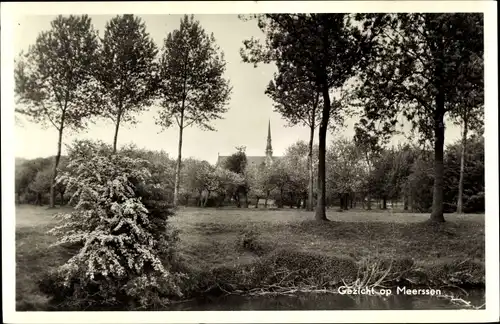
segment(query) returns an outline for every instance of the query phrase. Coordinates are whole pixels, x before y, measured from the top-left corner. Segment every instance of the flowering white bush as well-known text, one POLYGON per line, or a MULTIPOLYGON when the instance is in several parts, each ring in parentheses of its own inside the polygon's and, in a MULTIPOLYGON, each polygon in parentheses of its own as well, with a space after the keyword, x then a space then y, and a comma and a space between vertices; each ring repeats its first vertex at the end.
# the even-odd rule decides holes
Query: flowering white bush
POLYGON ((57 181, 64 181, 73 194, 70 200, 75 207, 73 212, 66 214, 59 214, 60 223, 49 232, 60 237, 55 244, 80 244, 80 250, 57 270, 57 276, 62 289, 66 289, 73 298, 82 299, 90 299, 98 303, 137 303, 143 306, 156 302, 152 299, 163 296, 180 295, 178 284, 179 275, 169 270, 169 265, 165 263, 165 255, 172 251, 175 234, 166 222, 169 213, 166 205, 151 204, 159 197, 154 197, 158 186, 150 180, 149 162, 139 158, 132 158, 121 154, 113 155, 97 150, 90 145, 85 154, 72 154, 67 171, 59 176, 57 181))

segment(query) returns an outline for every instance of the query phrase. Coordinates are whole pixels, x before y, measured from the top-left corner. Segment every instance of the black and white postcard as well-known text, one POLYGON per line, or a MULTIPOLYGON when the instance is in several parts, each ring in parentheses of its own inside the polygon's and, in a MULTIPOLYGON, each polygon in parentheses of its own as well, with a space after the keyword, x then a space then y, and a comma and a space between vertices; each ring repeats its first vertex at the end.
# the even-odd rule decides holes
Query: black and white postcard
POLYGON ((497 25, 495 1, 252 1, 158 2, 3 3, 2 8, 2 203, 3 315, 6 323, 88 323, 431 322, 497 321, 499 317, 497 25))

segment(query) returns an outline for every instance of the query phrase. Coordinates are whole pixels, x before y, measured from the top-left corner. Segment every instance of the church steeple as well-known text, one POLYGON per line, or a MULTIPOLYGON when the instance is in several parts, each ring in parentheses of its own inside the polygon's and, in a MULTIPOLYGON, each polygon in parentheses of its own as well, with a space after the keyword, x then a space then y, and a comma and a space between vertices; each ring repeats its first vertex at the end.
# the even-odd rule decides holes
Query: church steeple
POLYGON ((273 153, 271 139, 271 134, 270 121, 269 119, 268 128, 267 144, 266 149, 266 157, 271 158, 273 153))

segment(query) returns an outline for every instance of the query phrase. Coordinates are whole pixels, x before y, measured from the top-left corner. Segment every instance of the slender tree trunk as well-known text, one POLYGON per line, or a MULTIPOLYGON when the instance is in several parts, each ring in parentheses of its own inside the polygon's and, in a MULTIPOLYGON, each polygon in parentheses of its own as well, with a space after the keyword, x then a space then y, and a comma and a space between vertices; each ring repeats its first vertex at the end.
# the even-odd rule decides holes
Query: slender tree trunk
POLYGON ((240 196, 240 192, 238 190, 234 196, 234 198, 236 202, 237 208, 241 208, 240 196))
POLYGON ((260 198, 259 196, 256 196, 256 201, 255 208, 258 208, 258 206, 260 198))
POLYGON ((382 204, 382 209, 385 209, 383 210, 387 209, 387 198, 385 197, 383 197, 382 204))
POLYGON ((181 112, 179 126, 179 135, 178 150, 178 154, 176 166, 175 178, 174 189, 173 206, 176 207, 178 206, 178 197, 180 189, 180 173, 181 169, 182 151, 183 136, 184 120, 184 101, 182 104, 183 106, 181 112))
POLYGON ((63 131, 64 125, 65 113, 63 112, 60 125, 58 132, 58 134, 57 155, 55 157, 54 165, 53 165, 51 181, 50 192, 50 200, 49 207, 51 208, 55 208, 55 199, 56 195, 55 186, 55 182, 57 175, 57 169, 59 165, 61 154, 62 141, 63 131))
POLYGON ((283 188, 280 188, 280 199, 279 208, 283 208, 284 206, 283 188))
POLYGON ((404 210, 408 210, 408 195, 406 192, 403 197, 404 210))
POLYGON ((44 205, 42 203, 42 197, 41 193, 37 193, 37 204, 40 206, 44 205))
POLYGON ((413 193, 410 193, 408 197, 408 200, 410 201, 408 201, 411 213, 412 212, 414 212, 413 193))
POLYGON ((313 122, 310 128, 309 150, 308 157, 308 177, 309 175, 308 184, 308 189, 307 210, 309 211, 313 211, 313 200, 314 188, 313 190, 314 181, 313 176, 314 178, 313 161, 313 151, 314 129, 315 129, 314 122, 314 116, 313 118, 313 122))
POLYGON ((462 148, 461 152, 460 171, 459 183, 458 194, 457 208, 456 212, 461 215, 463 211, 463 187, 464 175, 465 161, 466 145, 467 139, 468 125, 467 118, 464 118, 464 127, 462 137, 462 148))
POLYGON ((322 118, 321 123, 319 129, 319 151, 318 172, 317 195, 317 203, 316 208, 315 219, 320 221, 323 220, 327 220, 326 213, 326 169, 325 165, 326 153, 326 140, 328 125, 330 117, 331 104, 327 85, 325 84, 322 90, 323 99, 324 103, 322 113, 322 118))
POLYGON ((60 194, 60 205, 63 206, 64 204, 64 192, 61 191, 60 194))
POLYGON ((203 201, 203 206, 201 207, 205 208, 207 204, 210 194, 210 192, 208 191, 205 197, 202 201, 203 201))
POLYGON ((445 129, 444 124, 444 99, 442 95, 438 95, 436 102, 436 112, 434 118, 434 131, 435 135, 434 148, 434 178, 433 197, 432 212, 430 218, 431 222, 443 222, 445 221, 443 213, 443 198, 444 176, 444 133, 445 129))
POLYGON ((268 190, 266 193, 266 195, 264 205, 265 208, 267 208, 268 204, 268 199, 270 194, 268 190))
POLYGON ((116 122, 115 127, 114 137, 113 144, 113 154, 116 154, 117 148, 117 141, 119 129, 120 124, 121 120, 121 106, 119 109, 119 113, 118 113, 116 122))
MULTIPOLYGON (((367 202, 366 200, 367 210, 371 210, 372 209, 371 198, 371 184, 369 180, 368 185, 368 191, 367 189, 366 194, 367 202)), ((368 151, 368 149, 366 149, 365 153, 365 157, 368 170, 368 175, 371 176, 372 169, 370 159, 370 155, 368 151)), ((363 197, 363 207, 365 203, 363 197)))
POLYGON ((199 196, 198 194, 197 204, 196 204, 198 207, 202 207, 203 196, 202 195, 202 191, 198 190, 199 196))

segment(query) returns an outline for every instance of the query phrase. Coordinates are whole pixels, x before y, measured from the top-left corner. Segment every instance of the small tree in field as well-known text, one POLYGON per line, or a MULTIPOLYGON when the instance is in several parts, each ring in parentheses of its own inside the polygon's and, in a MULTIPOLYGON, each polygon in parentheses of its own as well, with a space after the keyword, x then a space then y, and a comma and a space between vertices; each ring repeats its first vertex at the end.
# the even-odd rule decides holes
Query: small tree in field
POLYGON ((26 160, 21 163, 15 167, 15 189, 17 196, 17 201, 20 202, 22 194, 26 195, 31 191, 30 187, 38 173, 51 167, 51 163, 50 158, 39 158, 31 160, 26 160))
POLYGON ((411 168, 411 173, 408 177, 408 188, 411 201, 411 211, 428 212, 432 205, 432 189, 433 175, 432 162, 423 157, 418 157, 411 168))
POLYGON ((366 177, 363 166, 361 153, 353 141, 346 138, 338 138, 332 142, 327 151, 327 185, 330 191, 338 195, 340 199, 340 208, 346 210, 348 209, 348 197, 352 198, 352 194, 359 192, 366 177))
POLYGON ((239 187, 240 188, 245 182, 245 179, 241 175, 227 169, 219 167, 214 169, 213 177, 216 190, 219 200, 219 205, 220 207, 224 200, 228 195, 233 198, 239 187))
POLYGON ((165 40, 160 63, 160 77, 159 94, 162 105, 157 122, 160 126, 167 128, 171 126, 175 120, 179 129, 178 155, 175 175, 174 206, 177 205, 178 196, 180 185, 180 175, 182 154, 183 134, 184 129, 192 125, 196 125, 206 130, 214 130, 210 123, 211 121, 222 118, 222 114, 227 111, 226 105, 229 100, 231 89, 228 81, 223 78, 226 66, 223 53, 219 49, 215 42, 213 34, 209 36, 195 19, 186 15, 181 21, 180 28, 169 34, 165 40))
POLYGON ((216 192, 218 188, 218 182, 216 176, 214 167, 208 163, 202 163, 195 171, 195 175, 193 181, 196 185, 200 198, 200 203, 199 201, 201 207, 206 207, 207 203, 210 198, 212 193, 216 192))
POLYGON ((372 194, 374 191, 373 174, 376 161, 380 156, 384 146, 390 141, 391 135, 386 132, 382 131, 375 127, 372 127, 370 132, 367 131, 366 126, 369 122, 366 118, 360 118, 360 120, 355 124, 354 129, 355 132, 353 140, 358 152, 364 163, 364 173, 367 175, 363 182, 363 190, 367 200, 367 209, 371 210, 371 204, 372 194))
POLYGON ((299 141, 287 147, 285 154, 282 159, 282 162, 286 162, 290 181, 289 189, 288 191, 290 198, 290 202, 295 201, 299 203, 303 200, 310 200, 313 196, 314 191, 311 191, 313 184, 311 176, 316 168, 317 163, 310 163, 317 159, 317 148, 303 141, 299 141))
MULTIPOLYGON (((268 206, 268 201, 272 193, 274 192, 279 181, 276 181, 276 169, 277 163, 273 163, 270 165, 263 164, 259 165, 252 165, 247 168, 246 177, 250 187, 250 194, 256 197, 256 201, 257 205, 254 207, 258 208, 258 203, 260 198, 264 198, 264 207, 267 208, 268 206)), ((283 170, 282 167, 278 169, 283 170)))
POLYGON ((64 181, 73 194, 71 200, 76 205, 73 213, 57 215, 61 222, 49 232, 60 237, 55 244, 76 244, 80 247, 79 251, 57 270, 56 279, 51 289, 55 297, 67 299, 66 303, 77 301, 86 305, 106 305, 111 304, 128 305, 133 304, 145 307, 162 302, 164 298, 180 293, 178 286, 178 275, 173 273, 164 261, 173 255, 173 240, 175 236, 166 221, 170 213, 167 205, 160 203, 162 194, 157 192, 158 184, 152 182, 148 162, 142 159, 128 157, 123 154, 113 155, 105 153, 109 148, 103 150, 97 145, 87 144, 84 151, 72 151, 68 171, 58 176, 58 181, 64 181))
POLYGON ((50 191, 51 181, 51 172, 48 168, 43 170, 39 171, 36 175, 33 181, 33 182, 30 183, 29 188, 31 191, 35 192, 36 196, 36 204, 41 206, 43 203, 42 198, 46 193, 50 191))
POLYGON ((15 187, 16 199, 16 203, 19 204, 21 203, 21 195, 27 191, 29 185, 36 173, 30 168, 24 165, 19 165, 21 166, 16 166, 15 171, 15 187))
MULTIPOLYGON (((236 147, 237 151, 227 158, 224 164, 224 168, 225 168, 239 175, 244 178, 245 173, 247 166, 247 159, 245 151, 246 148, 244 146, 240 147, 236 147)), ((243 193, 245 198, 245 208, 248 208, 248 181, 244 180, 242 184, 238 187, 234 193, 234 198, 237 204, 237 207, 240 208, 241 207, 240 198, 240 193, 243 193)))
POLYGON ((111 19, 106 25, 100 53, 101 65, 97 72, 105 105, 103 112, 104 116, 112 120, 115 125, 113 145, 113 151, 116 152, 118 135, 120 125, 127 122, 135 122, 133 114, 142 111, 149 105, 154 94, 156 77, 155 76, 156 67, 154 62, 157 52, 156 45, 146 31, 146 27, 139 17, 131 15, 123 15, 111 19))
POLYGON ((258 165, 252 164, 247 167, 245 171, 245 178, 248 184, 248 195, 255 198, 256 203, 254 208, 258 208, 260 198, 261 198, 266 196, 265 187, 265 175, 266 169, 265 165, 258 165))
POLYGON ((35 44, 30 47, 27 53, 17 62, 15 70, 15 93, 17 97, 16 112, 26 115, 34 121, 46 125, 52 125, 58 132, 57 152, 52 171, 50 191, 50 208, 55 206, 55 193, 54 185, 61 154, 61 149, 64 130, 68 128, 77 129, 85 128, 86 119, 96 113, 96 85, 93 75, 96 69, 98 44, 97 35, 92 26, 89 16, 71 16, 67 17, 59 16, 51 22, 51 30, 40 33, 35 44))
POLYGON ((268 180, 270 188, 272 185, 277 192, 278 200, 278 204, 277 204, 279 208, 283 208, 283 204, 285 196, 284 197, 286 190, 290 187, 291 181, 290 172, 290 168, 287 160, 279 159, 281 160, 274 161, 269 168, 269 172, 270 174, 268 180))

